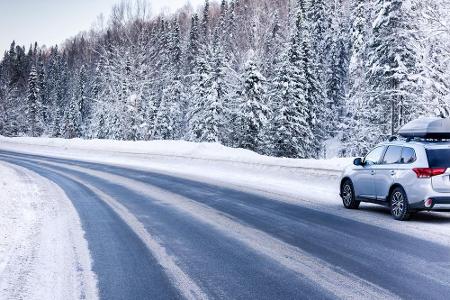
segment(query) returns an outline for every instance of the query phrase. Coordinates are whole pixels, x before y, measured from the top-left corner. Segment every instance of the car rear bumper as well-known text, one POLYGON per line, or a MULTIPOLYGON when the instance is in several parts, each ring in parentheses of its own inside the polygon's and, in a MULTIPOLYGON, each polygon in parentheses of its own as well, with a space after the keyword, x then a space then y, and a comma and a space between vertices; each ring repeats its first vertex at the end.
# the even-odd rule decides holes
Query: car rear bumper
POLYGON ((426 207, 425 204, 425 200, 415 203, 410 205, 411 209, 418 210, 440 211, 450 211, 450 197, 446 196, 447 197, 440 196, 436 196, 438 197, 430 197, 426 198, 432 200, 432 204, 430 207, 426 207))

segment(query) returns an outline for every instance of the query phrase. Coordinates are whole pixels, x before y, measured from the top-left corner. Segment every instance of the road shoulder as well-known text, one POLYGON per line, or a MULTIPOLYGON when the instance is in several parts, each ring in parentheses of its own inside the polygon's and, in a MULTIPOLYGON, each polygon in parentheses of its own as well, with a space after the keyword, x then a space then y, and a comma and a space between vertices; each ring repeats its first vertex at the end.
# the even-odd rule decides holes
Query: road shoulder
POLYGON ((87 243, 77 214, 71 202, 59 188, 49 181, 27 170, 4 163, 0 163, 0 207, 0 266, 0 299, 97 299, 97 291, 95 274, 91 270, 91 262, 87 243))

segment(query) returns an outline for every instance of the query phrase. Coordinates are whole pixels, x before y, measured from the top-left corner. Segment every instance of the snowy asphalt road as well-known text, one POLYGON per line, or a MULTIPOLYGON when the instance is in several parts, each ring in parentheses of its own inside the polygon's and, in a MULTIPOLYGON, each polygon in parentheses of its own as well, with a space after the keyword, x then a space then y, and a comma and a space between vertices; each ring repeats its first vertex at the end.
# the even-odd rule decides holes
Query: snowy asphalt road
POLYGON ((93 271, 97 274, 100 297, 104 299, 169 299, 184 298, 259 299, 337 298, 402 298, 441 299, 450 294, 450 248, 424 240, 300 205, 289 204, 244 192, 161 174, 113 166, 0 151, 0 159, 29 169, 59 185, 72 201, 79 214, 93 260, 93 271))

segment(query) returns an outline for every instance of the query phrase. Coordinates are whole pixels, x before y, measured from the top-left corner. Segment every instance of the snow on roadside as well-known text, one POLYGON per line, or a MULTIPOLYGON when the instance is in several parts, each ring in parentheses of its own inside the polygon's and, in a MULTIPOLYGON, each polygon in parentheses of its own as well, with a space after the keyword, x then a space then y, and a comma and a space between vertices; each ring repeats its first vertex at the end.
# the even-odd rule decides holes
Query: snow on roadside
POLYGON ((95 274, 91 270, 91 262, 87 243, 85 239, 78 216, 70 201, 57 186, 27 170, 0 162, 0 299, 98 299, 95 274))
POLYGON ((248 150, 231 148, 215 143, 196 143, 184 141, 136 141, 94 140, 75 139, 43 138, 17 137, 10 138, 0 136, 0 146, 5 149, 9 146, 17 147, 22 145, 23 151, 32 151, 34 147, 40 147, 40 151, 51 153, 56 149, 61 154, 67 153, 69 154, 81 150, 85 153, 87 152, 93 155, 100 153, 104 155, 112 154, 116 154, 140 156, 145 156, 149 157, 153 156, 214 161, 270 166, 293 168, 310 168, 327 170, 340 172, 351 160, 347 158, 336 158, 324 160, 308 159, 300 159, 278 158, 261 155, 248 150))

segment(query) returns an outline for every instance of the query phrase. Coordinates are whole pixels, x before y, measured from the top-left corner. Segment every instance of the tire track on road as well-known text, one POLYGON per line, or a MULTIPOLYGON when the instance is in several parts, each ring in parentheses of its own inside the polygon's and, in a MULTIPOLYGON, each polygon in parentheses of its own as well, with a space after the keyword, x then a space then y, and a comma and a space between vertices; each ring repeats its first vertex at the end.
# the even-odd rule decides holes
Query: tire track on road
POLYGON ((71 167, 63 166, 60 170, 69 168, 74 170, 81 176, 88 174, 101 178, 105 178, 110 182, 117 182, 125 187, 134 189, 138 191, 142 194, 150 195, 162 202, 167 203, 178 209, 183 209, 198 219, 203 221, 228 235, 232 232, 232 237, 239 240, 255 251, 261 253, 270 257, 285 267, 294 271, 310 279, 340 298, 352 298, 356 297, 375 298, 396 298, 393 294, 369 282, 355 276, 343 269, 338 268, 316 258, 309 253, 302 252, 300 248, 294 247, 281 241, 254 228, 243 225, 239 222, 234 221, 230 218, 219 212, 195 201, 150 185, 141 183, 122 177, 115 175, 97 171, 82 169, 79 167, 71 167))

